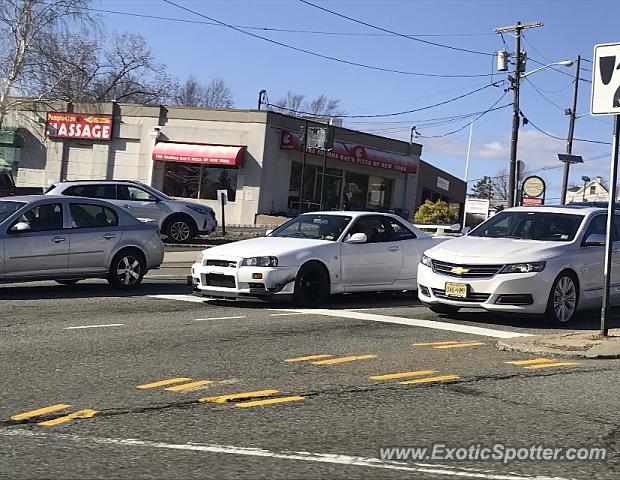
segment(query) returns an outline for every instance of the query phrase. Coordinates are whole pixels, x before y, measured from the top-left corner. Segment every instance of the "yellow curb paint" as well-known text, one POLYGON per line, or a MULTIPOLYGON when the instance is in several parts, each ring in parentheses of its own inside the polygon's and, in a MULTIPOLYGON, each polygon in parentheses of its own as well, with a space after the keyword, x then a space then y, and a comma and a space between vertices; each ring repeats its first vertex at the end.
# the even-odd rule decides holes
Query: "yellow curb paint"
POLYGON ((541 358, 537 358, 539 359, 522 360, 508 361, 503 363, 517 365, 530 365, 539 364, 554 363, 555 361, 556 360, 541 358))
POLYGON ((461 378, 457 375, 444 375, 440 376, 437 376, 418 379, 405 381, 399 383, 404 385, 409 384, 418 384, 436 382, 446 381, 451 380, 455 380, 461 378))
POLYGON ((524 368, 529 369, 540 369, 545 368, 560 367, 565 366, 578 365, 578 362, 558 362, 556 363, 550 363, 537 365, 533 365, 524 367, 524 368))
POLYGON ((197 387, 210 384, 214 382, 210 380, 200 380, 202 381, 197 381, 185 384, 173 386, 171 387, 165 388, 166 391, 179 392, 180 392, 191 389, 197 387))
POLYGON ((312 355, 287 359, 283 361, 286 362, 291 363, 296 362, 301 362, 311 360, 317 360, 319 359, 332 357, 332 355, 324 354, 315 354, 317 355, 312 355))
POLYGON ((159 387, 187 381, 192 379, 191 378, 181 377, 173 378, 140 385, 137 386, 138 389, 147 389, 159 387))
POLYGON ((419 371, 415 371, 394 373, 390 374, 369 376, 369 379, 376 380, 386 380, 402 378, 410 377, 415 376, 429 375, 438 372, 434 370, 421 370, 419 371))
POLYGON ((279 392, 278 390, 259 390, 261 391, 244 392, 240 393, 217 396, 207 397, 199 399, 200 402, 209 403, 225 403, 232 400, 268 396, 275 394, 279 392))
POLYGON ((253 401, 239 403, 235 404, 235 407, 243 408, 259 406, 290 402, 303 400, 305 397, 297 396, 290 396, 288 397, 281 397, 269 399, 253 401))
POLYGON ((435 346, 432 348, 437 349, 442 349, 461 348, 479 346, 486 345, 482 342, 467 342, 465 343, 454 344, 448 345, 435 346))
POLYGON ((68 408, 71 405, 67 404, 56 404, 50 406, 37 409, 30 411, 25 412, 9 417, 13 420, 18 421, 27 419, 68 408))
POLYGON ((82 419, 91 418, 98 412, 90 409, 85 409, 70 414, 47 421, 39 422, 38 425, 47 426, 55 426, 69 421, 75 419, 82 419))
POLYGON ((335 358, 331 359, 323 360, 312 362, 312 364, 317 365, 327 365, 343 363, 360 360, 372 359, 377 357, 377 355, 361 355, 357 356, 351 356, 335 358))
POLYGON ((440 342, 429 342, 415 343, 412 345, 417 346, 426 346, 445 345, 457 344, 460 342, 452 341, 444 341, 440 342))

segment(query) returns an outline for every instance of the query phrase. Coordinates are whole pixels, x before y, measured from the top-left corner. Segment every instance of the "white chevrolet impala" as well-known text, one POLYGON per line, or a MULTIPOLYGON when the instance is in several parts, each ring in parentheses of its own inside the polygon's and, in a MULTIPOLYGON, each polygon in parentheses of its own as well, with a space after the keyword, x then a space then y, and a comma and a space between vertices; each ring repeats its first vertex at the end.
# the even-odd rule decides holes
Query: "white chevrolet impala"
POLYGON ((270 232, 264 237, 236 242, 204 250, 192 268, 192 281, 195 294, 217 298, 237 298, 243 296, 266 298, 278 295, 290 295, 298 303, 304 305, 318 305, 330 294, 346 292, 416 290, 417 265, 423 252, 441 241, 424 233, 398 216, 371 212, 314 212, 298 216, 270 232))

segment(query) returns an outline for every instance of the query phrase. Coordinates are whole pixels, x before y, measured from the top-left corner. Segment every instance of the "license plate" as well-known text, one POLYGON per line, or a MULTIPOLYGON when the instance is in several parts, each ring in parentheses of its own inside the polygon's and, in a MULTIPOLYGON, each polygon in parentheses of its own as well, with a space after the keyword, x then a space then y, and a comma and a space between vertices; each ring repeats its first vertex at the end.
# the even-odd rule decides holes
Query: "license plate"
POLYGON ((466 298, 468 295, 468 284, 450 283, 449 282, 445 284, 445 295, 451 297, 466 298))

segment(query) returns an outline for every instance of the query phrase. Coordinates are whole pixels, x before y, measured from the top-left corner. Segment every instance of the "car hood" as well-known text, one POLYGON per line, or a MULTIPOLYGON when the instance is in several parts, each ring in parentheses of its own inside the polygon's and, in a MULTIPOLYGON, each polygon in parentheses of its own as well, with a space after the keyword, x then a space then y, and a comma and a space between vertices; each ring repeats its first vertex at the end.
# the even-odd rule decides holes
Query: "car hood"
POLYGON ((321 240, 276 237, 263 237, 259 238, 251 239, 231 243, 207 249, 203 251, 203 255, 207 258, 245 258, 257 256, 281 256, 293 253, 300 250, 306 250, 313 247, 333 245, 336 242, 321 240))
POLYGON ((474 263, 487 264, 528 262, 544 260, 565 250, 568 244, 558 242, 500 238, 490 238, 465 236, 443 242, 426 252, 433 259, 448 262, 474 263))

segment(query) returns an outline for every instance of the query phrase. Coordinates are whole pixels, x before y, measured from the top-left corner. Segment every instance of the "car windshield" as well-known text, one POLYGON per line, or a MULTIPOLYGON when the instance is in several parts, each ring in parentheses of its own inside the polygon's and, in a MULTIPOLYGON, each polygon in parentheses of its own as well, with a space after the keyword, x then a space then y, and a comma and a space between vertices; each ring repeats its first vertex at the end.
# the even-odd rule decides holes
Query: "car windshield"
POLYGON ((7 218, 26 204, 22 202, 8 201, 0 201, 0 222, 4 221, 7 218))
POLYGON ((352 217, 348 216, 330 215, 310 214, 306 214, 295 218, 274 230, 269 236, 274 237, 304 238, 331 241, 336 241, 350 222, 352 217))
POLYGON ((584 216, 580 215, 544 212, 503 211, 492 217, 472 231, 469 236, 497 238, 509 238, 545 241, 572 241, 575 236, 584 216))

